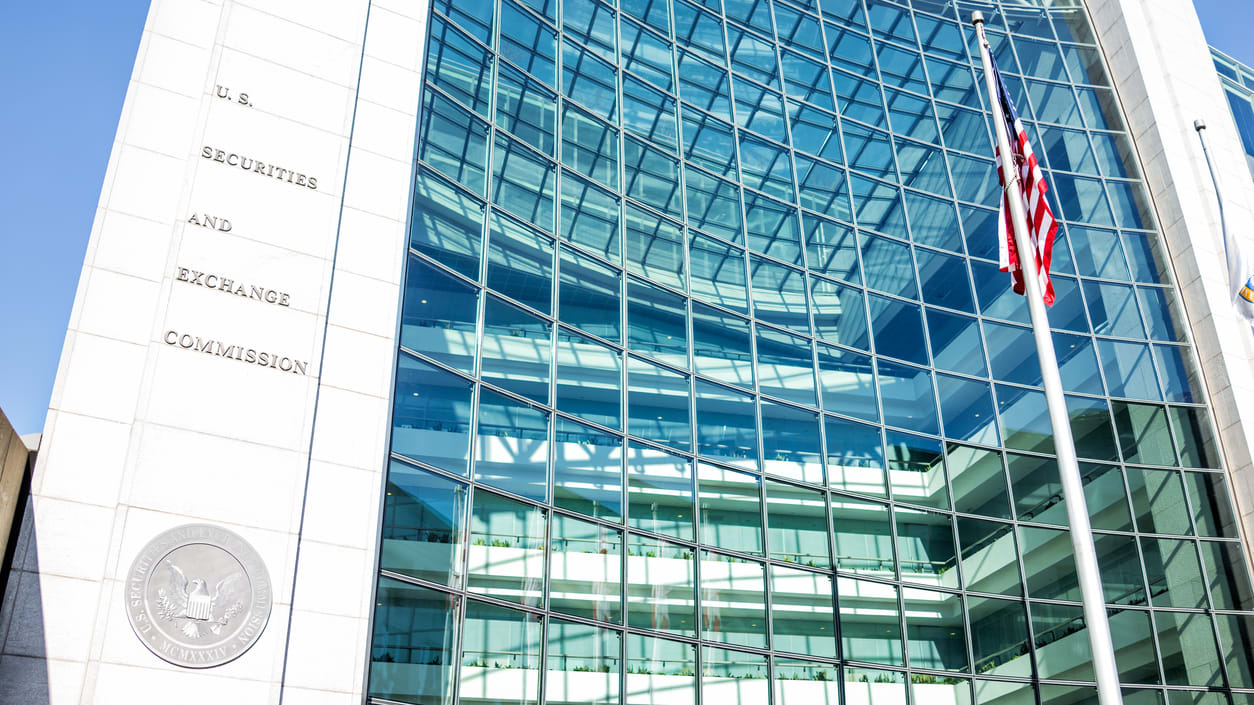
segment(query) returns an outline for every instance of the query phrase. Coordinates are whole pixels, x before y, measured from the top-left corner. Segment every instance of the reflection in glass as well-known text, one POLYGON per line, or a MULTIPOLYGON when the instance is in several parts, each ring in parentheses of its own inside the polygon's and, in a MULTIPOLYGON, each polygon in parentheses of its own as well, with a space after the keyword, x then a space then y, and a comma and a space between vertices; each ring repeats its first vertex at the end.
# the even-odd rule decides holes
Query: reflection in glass
POLYGON ((903 588, 904 614, 909 642, 908 649, 911 667, 958 671, 966 671, 968 666, 962 598, 957 594, 912 588, 903 588))
POLYGON ((549 388, 552 328, 551 323, 490 295, 485 303, 484 324, 481 348, 481 379, 540 403, 547 403, 549 399, 549 388))
POLYGON ((483 389, 480 393, 474 472, 474 479, 513 493, 539 501, 545 501, 547 492, 547 472, 549 451, 548 432, 548 414, 518 400, 483 389))
POLYGON ((476 344, 475 334, 478 298, 478 291, 472 286, 459 280, 411 253, 407 267, 400 338, 401 346, 423 354, 467 374, 473 373, 476 344))
POLYGON ((766 656, 727 649, 706 646, 702 648, 702 663, 701 694, 703 703, 766 703, 768 695, 768 666, 766 656))
POLYGON ((841 633, 841 652, 845 659, 899 666, 904 665, 901 619, 898 604, 899 589, 894 585, 838 576, 837 583, 841 633))
POLYGON ((550 581, 550 609, 600 621, 621 623, 620 599, 622 543, 622 532, 596 524, 555 513, 552 521, 550 581))
POLYGON ((888 461, 889 481, 895 501, 905 502, 943 509, 950 509, 945 477, 944 460, 940 442, 933 439, 889 430, 885 435, 888 461))
POLYGON ((763 564, 708 551, 701 551, 700 580, 702 633, 705 639, 765 649, 767 642, 767 624, 765 602, 765 569, 763 564))
POLYGON ((826 509, 823 493, 783 483, 767 480, 765 488, 766 494, 771 557, 778 560, 815 567, 827 568, 831 565, 828 548, 826 509))
POLYGON ((628 626, 687 636, 696 636, 696 601, 695 563, 692 549, 658 539, 633 534, 629 536, 627 548, 627 596, 628 626))
POLYGON ((1153 615, 1156 626, 1165 681, 1170 685, 1219 686, 1223 683, 1214 633, 1209 615, 1199 613, 1155 611, 1153 615))
POLYGON ((763 540, 761 506, 761 481, 757 476, 701 462, 698 466, 699 502, 700 509, 701 541, 706 545, 746 553, 762 555, 763 551, 763 540))
POLYGON ((832 664, 802 661, 793 659, 776 658, 774 664, 773 705, 836 705, 840 704, 840 669, 832 664))
POLYGON ((539 615, 468 599, 462 632, 463 648, 459 680, 458 699, 460 703, 473 703, 477 705, 495 705, 506 701, 527 705, 539 702, 540 654, 543 637, 543 620, 539 615))
POLYGON ((784 477, 819 484, 823 483, 823 466, 821 460, 819 425, 819 416, 816 412, 808 411, 790 406, 762 400, 760 406, 762 429, 762 440, 765 472, 784 477))
POLYGON ((1023 603, 1019 601, 970 596, 968 600, 975 671, 982 674, 1006 676, 1028 677, 1032 676, 1032 665, 1030 656, 1028 622, 1023 603))
POLYGON ((679 456, 637 443, 630 443, 628 459, 628 523, 630 527, 669 535, 688 540, 693 540, 693 521, 694 493, 691 461, 679 456))
POLYGON ((401 351, 398 357, 392 417, 392 452, 405 456, 460 475, 466 475, 468 466, 473 384, 451 373, 439 369, 401 351))
POLYGON ((471 519, 470 544, 467 549, 468 591, 536 607, 543 603, 546 513, 542 509, 478 489, 474 495, 471 519))
POLYGON ((558 409, 611 428, 621 428, 621 358, 618 352, 588 337, 560 327, 557 338, 556 369, 556 405, 558 409))
POLYGON ((902 572, 902 580, 929 585, 958 588, 958 560, 950 517, 940 513, 915 510, 899 507, 895 509, 898 553, 902 572))
POLYGON ((379 583, 374 614, 369 687, 369 696, 421 705, 447 705, 451 704, 454 679, 453 666, 456 659, 455 636, 459 620, 460 598, 382 576, 379 583))
POLYGON ((620 632, 554 618, 548 623, 547 670, 545 684, 546 701, 582 705, 616 705, 619 701, 622 637, 620 632))
POLYGON ((878 427, 825 415, 824 423, 827 446, 827 473, 830 486, 837 489, 886 497, 885 476, 885 461, 880 431, 878 427))
POLYGON ((392 459, 389 466, 387 490, 385 500, 380 568, 459 588, 462 576, 461 558, 463 549, 468 489, 466 485, 392 459))
POLYGON ((753 400, 751 396, 699 380, 696 384, 697 448, 699 454, 731 465, 752 469, 758 469, 758 443, 753 400))
POLYGON ((630 633, 626 636, 626 689, 624 701, 626 705, 653 705, 666 702, 685 703, 696 702, 696 647, 690 644, 659 638, 630 633))
POLYGON ((611 521, 621 521, 623 513, 623 441, 619 438, 559 417, 557 421, 554 474, 554 502, 556 506, 611 521))
POLYGON ((895 577, 890 515, 888 505, 834 494, 831 497, 832 518, 836 564, 838 570, 890 579, 895 577))
POLYGON ((773 565, 770 567, 772 603, 771 608, 774 649, 816 657, 837 658, 833 605, 833 583, 830 575, 773 565))

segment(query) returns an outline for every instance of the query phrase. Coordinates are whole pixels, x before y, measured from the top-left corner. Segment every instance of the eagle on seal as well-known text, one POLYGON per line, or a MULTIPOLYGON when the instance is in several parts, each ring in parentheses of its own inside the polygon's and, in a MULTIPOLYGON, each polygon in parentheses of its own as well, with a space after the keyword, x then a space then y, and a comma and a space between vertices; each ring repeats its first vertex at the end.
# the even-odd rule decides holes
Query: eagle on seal
POLYGON ((244 576, 237 570, 216 583, 212 593, 208 589, 208 582, 201 578, 189 580, 183 571, 171 561, 168 565, 169 577, 167 585, 158 589, 157 607, 159 616, 163 619, 177 624, 184 635, 190 638, 200 638, 202 626, 206 626, 214 635, 219 634, 224 626, 243 609, 242 601, 233 599, 244 576), (219 611, 223 612, 219 618, 213 616, 219 611))

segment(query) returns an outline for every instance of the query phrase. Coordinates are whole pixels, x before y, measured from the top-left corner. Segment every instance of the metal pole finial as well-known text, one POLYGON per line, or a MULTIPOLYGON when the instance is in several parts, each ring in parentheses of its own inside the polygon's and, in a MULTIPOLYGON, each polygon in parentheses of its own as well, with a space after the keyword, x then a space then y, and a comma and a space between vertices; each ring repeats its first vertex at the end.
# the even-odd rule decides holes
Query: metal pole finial
POLYGON ((977 24, 984 23, 985 19, 982 11, 977 10, 972 12, 971 19, 972 24, 977 24))
POLYGON ((1199 118, 1194 121, 1194 127, 1196 131, 1200 131, 1206 128, 1206 124, 1205 121, 1199 118))

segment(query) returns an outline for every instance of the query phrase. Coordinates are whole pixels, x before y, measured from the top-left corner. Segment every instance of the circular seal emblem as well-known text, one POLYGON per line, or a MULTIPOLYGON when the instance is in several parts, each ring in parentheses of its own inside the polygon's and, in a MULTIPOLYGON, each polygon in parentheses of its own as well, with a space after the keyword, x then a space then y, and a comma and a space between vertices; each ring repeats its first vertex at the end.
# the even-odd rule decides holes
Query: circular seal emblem
POLYGON ((161 659, 186 668, 207 668, 222 665, 240 656, 256 642, 267 623, 272 605, 272 588, 266 567, 257 551, 240 536, 224 528, 206 524, 189 524, 170 529, 151 540, 135 559, 125 579, 125 601, 130 624, 143 644, 161 659))

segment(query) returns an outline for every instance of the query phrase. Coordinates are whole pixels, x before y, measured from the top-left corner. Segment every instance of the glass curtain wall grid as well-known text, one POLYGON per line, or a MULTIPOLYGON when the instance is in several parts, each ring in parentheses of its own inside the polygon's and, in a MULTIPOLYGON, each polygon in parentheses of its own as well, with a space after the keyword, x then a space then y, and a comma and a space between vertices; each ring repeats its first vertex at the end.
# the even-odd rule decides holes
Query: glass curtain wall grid
POLYGON ((1027 310, 995 265, 996 177, 967 16, 982 9, 995 52, 1045 166, 1058 219, 1052 322, 1096 534, 1125 692, 1129 705, 1254 704, 1254 597, 1209 414, 1150 206, 1085 9, 1074 2, 910 0, 435 0, 430 14, 368 691, 375 702, 464 703, 1063 705, 1096 701, 1090 657, 1027 310))
POLYGON ((1244 148, 1247 164, 1254 176, 1254 70, 1230 57, 1216 49, 1211 48, 1212 56, 1216 70, 1220 77, 1240 139, 1244 148))

